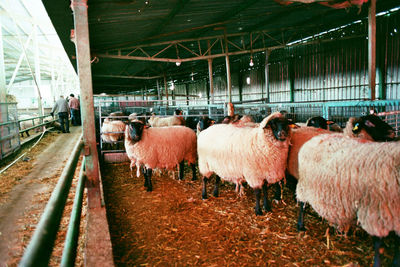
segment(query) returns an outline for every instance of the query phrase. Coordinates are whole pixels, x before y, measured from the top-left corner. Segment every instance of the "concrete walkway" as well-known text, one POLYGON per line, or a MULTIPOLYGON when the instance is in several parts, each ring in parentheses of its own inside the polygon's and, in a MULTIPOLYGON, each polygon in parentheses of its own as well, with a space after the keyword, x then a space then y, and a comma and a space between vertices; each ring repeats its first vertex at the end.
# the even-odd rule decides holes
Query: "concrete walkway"
POLYGON ((34 198, 40 193, 51 189, 46 184, 41 182, 44 179, 60 174, 76 143, 81 135, 82 131, 82 127, 70 127, 71 133, 60 133, 55 142, 50 145, 38 155, 30 172, 18 185, 14 187, 12 191, 8 193, 8 199, 6 203, 0 204, 0 266, 7 266, 7 263, 13 253, 12 248, 19 242, 17 234, 18 221, 23 219, 26 213, 33 209, 34 198))

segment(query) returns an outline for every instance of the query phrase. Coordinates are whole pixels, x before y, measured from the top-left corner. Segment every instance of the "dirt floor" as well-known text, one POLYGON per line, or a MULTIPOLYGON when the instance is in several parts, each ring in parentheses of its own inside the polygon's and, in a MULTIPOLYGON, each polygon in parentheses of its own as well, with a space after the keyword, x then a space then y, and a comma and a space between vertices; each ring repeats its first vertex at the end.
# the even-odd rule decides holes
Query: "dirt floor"
MULTIPOLYGON (((45 134, 42 140, 31 151, 30 149, 35 141, 25 146, 19 153, 27 151, 26 156, 0 175, 0 266, 17 266, 19 261, 23 254, 25 248, 28 244, 42 213, 74 146, 78 140, 81 133, 81 127, 70 127, 70 134, 63 134, 55 132, 45 134)), ((75 185, 77 179, 75 177, 72 189, 67 201, 67 206, 61 226, 60 235, 56 243, 50 266, 59 266, 60 258, 63 246, 63 237, 65 234, 69 216, 73 201, 73 194, 75 185)), ((0 169, 7 165, 13 158, 7 158, 0 163, 0 169)), ((77 265, 83 265, 82 259, 78 259, 77 265)), ((79 169, 77 168, 76 177, 79 169)))
MULTIPOLYGON (((116 266, 372 266, 373 258, 372 239, 360 228, 353 229, 347 237, 338 233, 308 207, 305 218, 307 231, 299 233, 296 228, 298 209, 293 197, 293 184, 288 183, 283 192, 284 203, 273 203, 273 211, 257 217, 254 211, 254 197, 251 189, 246 188, 245 196, 239 198, 231 184, 222 185, 219 198, 211 197, 213 182, 208 185, 209 200, 201 200, 201 181, 192 182, 189 170, 185 170, 185 180, 181 181, 174 180, 167 172, 153 175, 153 192, 146 192, 143 186, 143 177, 130 176, 128 163, 103 165, 102 171, 107 212, 113 246, 114 259, 116 266), (329 238, 325 235, 329 228, 329 238)), ((393 254, 393 237, 389 236, 385 241, 384 258, 383 266, 388 266, 393 254)))

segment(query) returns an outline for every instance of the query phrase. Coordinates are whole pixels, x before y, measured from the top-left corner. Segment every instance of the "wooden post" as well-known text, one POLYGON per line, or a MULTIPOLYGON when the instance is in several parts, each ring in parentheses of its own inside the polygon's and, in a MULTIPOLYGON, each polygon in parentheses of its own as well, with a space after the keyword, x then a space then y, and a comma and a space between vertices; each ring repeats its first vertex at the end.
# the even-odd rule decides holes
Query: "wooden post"
POLYGON ((85 146, 86 164, 86 174, 88 178, 87 186, 92 196, 88 196, 89 204, 89 208, 96 208, 101 206, 100 199, 99 174, 99 163, 96 144, 96 138, 94 122, 94 106, 92 86, 90 55, 89 32, 88 27, 87 4, 87 0, 72 0, 71 6, 74 14, 76 55, 77 59, 79 81, 80 81, 81 108, 83 131, 83 137, 85 146))
POLYGON ((375 100, 376 74, 376 0, 371 0, 370 3, 368 11, 368 64, 369 84, 371 92, 371 100, 375 100))
POLYGON ((225 48, 225 52, 226 56, 225 57, 226 63, 227 81, 227 86, 228 100, 227 102, 231 103, 232 101, 232 90, 231 79, 230 66, 228 46, 228 42, 226 32, 226 28, 224 28, 224 32, 225 48))

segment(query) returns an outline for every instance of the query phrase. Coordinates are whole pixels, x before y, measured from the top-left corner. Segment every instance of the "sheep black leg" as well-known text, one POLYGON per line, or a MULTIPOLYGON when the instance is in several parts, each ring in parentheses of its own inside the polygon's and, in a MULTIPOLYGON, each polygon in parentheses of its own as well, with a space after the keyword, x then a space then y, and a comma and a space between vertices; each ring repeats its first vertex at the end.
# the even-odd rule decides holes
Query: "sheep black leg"
POLYGON ((380 253, 379 251, 381 247, 383 242, 382 243, 382 238, 374 236, 373 237, 373 244, 375 253, 374 254, 374 262, 373 267, 379 267, 381 266, 380 253))
POLYGON ((213 193, 214 197, 218 197, 219 195, 219 187, 221 179, 220 178, 217 174, 216 176, 215 183, 215 185, 213 193))
POLYGON ((143 172, 144 180, 144 187, 147 188, 148 186, 148 182, 147 169, 143 168, 145 167, 140 167, 141 169, 142 174, 143 172))
POLYGON ((281 182, 278 182, 274 184, 275 189, 274 198, 276 200, 280 201, 281 199, 281 182))
POLYGON ((179 175, 178 179, 181 180, 183 180, 184 176, 184 161, 183 161, 179 163, 179 175))
POLYGON ((267 183, 264 183, 262 187, 263 195, 263 204, 265 211, 270 212, 272 211, 270 201, 269 203, 268 194, 268 187, 267 183))
POLYGON ((152 173, 152 169, 148 169, 143 171, 145 179, 144 187, 147 189, 148 192, 152 191, 152 186, 151 179, 152 173))
POLYGON ((194 163, 193 163, 191 164, 190 165, 190 166, 192 170, 192 181, 197 180, 196 171, 196 167, 194 163))
POLYGON ((297 230, 300 231, 306 231, 305 227, 304 226, 304 211, 305 203, 301 202, 299 202, 299 214, 297 226, 297 230))
POLYGON ((256 215, 261 215, 263 214, 261 209, 260 206, 261 189, 260 188, 256 188, 255 190, 254 188, 254 193, 256 198, 256 202, 255 211, 256 215))
POLYGON ((400 236, 396 235, 395 236, 395 245, 394 243, 395 252, 392 265, 393 266, 399 267, 400 265, 400 253, 399 249, 400 243, 400 236))
POLYGON ((202 194, 202 199, 206 199, 208 198, 207 195, 207 191, 206 187, 208 179, 209 178, 203 177, 203 181, 202 194))

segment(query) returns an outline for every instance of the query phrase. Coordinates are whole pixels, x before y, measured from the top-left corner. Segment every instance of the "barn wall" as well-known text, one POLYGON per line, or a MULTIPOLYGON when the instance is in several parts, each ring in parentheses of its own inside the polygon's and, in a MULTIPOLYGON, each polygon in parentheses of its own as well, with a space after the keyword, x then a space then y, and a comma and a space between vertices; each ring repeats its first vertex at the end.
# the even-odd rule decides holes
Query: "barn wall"
MULTIPOLYGON (((272 51, 269 60, 269 79, 268 90, 265 81, 265 53, 254 54, 255 67, 248 67, 249 55, 231 58, 232 99, 234 102, 254 100, 269 97, 269 103, 294 102, 337 101, 354 100, 366 100, 371 98, 368 82, 368 45, 367 41, 368 25, 367 21, 363 21, 325 34, 318 38, 314 39, 312 44, 306 44, 289 47, 272 51), (249 76, 251 84, 246 84, 249 76)), ((377 58, 376 99, 400 99, 400 26, 400 12, 387 16, 377 16, 377 58)), ((225 66, 219 67, 220 71, 214 74, 214 97, 216 102, 226 102, 228 98, 225 66)), ((200 82, 190 82, 190 94, 206 96, 208 84, 206 85, 208 78, 204 77, 200 82)))

